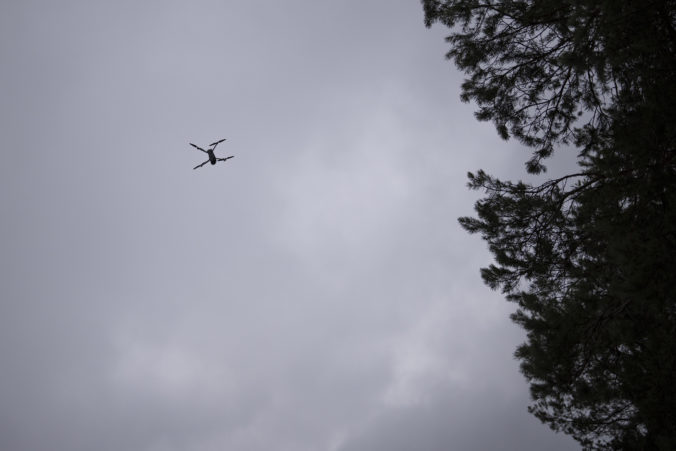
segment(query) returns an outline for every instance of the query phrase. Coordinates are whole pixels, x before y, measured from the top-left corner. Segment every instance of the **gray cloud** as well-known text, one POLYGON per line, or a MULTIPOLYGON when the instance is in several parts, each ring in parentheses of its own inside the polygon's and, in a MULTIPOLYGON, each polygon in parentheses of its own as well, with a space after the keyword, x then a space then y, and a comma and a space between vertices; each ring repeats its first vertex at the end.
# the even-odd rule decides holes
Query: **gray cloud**
POLYGON ((0 55, 3 61, 0 133, 5 141, 0 168, 2 217, 0 295, 0 447, 4 450, 135 450, 139 451, 425 449, 574 449, 572 441, 555 435, 526 414, 527 389, 510 354, 522 338, 508 318, 511 307, 481 284, 477 268, 490 259, 481 241, 460 231, 455 218, 471 213, 476 194, 465 190, 465 172, 479 167, 515 174, 527 157, 517 144, 500 142, 489 125, 474 122, 471 106, 458 104, 460 76, 444 59, 443 29, 425 30, 418 2, 216 2, 45 2, 35 0, 6 5, 0 18, 0 55), (203 157, 186 143, 206 144, 220 137, 229 138, 216 151, 236 157, 223 165, 191 170, 203 157))

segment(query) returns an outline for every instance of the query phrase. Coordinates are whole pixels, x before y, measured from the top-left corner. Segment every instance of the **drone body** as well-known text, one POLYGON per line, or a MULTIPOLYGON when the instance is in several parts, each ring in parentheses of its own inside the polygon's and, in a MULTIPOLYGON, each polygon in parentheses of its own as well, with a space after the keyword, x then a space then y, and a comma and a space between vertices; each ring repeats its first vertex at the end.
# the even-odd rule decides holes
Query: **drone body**
POLYGON ((205 150, 198 146, 192 143, 188 143, 192 146, 208 155, 208 160, 193 168, 194 169, 200 168, 207 163, 211 163, 211 165, 215 165, 217 161, 226 161, 235 156, 229 156, 225 158, 217 158, 214 153, 216 146, 220 143, 226 140, 225 138, 210 144, 210 149, 205 150))

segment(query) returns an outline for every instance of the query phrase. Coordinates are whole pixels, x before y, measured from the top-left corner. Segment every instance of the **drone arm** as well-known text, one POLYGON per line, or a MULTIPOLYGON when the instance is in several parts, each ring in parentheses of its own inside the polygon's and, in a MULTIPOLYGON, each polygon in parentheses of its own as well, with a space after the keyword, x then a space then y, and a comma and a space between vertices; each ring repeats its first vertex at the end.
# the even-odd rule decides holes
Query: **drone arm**
POLYGON ((211 160, 206 160, 206 161, 200 164, 193 168, 194 170, 201 167, 210 161, 211 160))
POLYGON ((218 161, 227 161, 227 160, 232 158, 235 156, 229 156, 225 158, 217 158, 218 161))

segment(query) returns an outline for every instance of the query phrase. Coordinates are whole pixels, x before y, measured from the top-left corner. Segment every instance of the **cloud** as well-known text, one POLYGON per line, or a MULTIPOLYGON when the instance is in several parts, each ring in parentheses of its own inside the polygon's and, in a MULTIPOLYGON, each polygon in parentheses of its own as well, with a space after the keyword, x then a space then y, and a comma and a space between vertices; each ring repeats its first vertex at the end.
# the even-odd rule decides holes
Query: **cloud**
POLYGON ((56 10, 37 1, 16 3, 0 20, 0 44, 10 93, 0 110, 0 129, 10 152, 3 154, 0 298, 0 355, 4 370, 0 385, 0 447, 4 450, 122 450, 140 451, 422 449, 535 449, 548 448, 553 435, 525 413, 528 393, 510 353, 522 338, 507 318, 511 307, 481 284, 477 268, 489 259, 482 242, 461 232, 456 217, 470 212, 476 194, 465 191, 465 172, 487 164, 502 170, 514 163, 514 149, 492 152, 501 143, 488 124, 475 124, 469 107, 457 104, 458 75, 444 59, 443 33, 424 29, 420 4, 378 2, 354 5, 296 0, 291 2, 99 3, 70 2, 56 10), (223 137, 229 138, 217 151, 236 156, 227 163, 192 171, 202 156, 187 143, 204 144, 223 137))

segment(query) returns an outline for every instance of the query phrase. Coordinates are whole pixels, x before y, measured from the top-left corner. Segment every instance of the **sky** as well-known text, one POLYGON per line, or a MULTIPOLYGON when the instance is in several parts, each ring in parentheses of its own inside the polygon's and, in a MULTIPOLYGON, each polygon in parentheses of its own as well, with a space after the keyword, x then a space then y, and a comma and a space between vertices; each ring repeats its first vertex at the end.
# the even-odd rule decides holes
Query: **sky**
POLYGON ((572 450, 578 448, 571 438, 553 432, 528 413, 529 389, 512 354, 525 335, 508 319, 515 307, 483 285, 478 270, 492 261, 484 242, 460 229, 456 218, 470 214, 480 194, 466 189, 466 173, 481 168, 500 177, 520 177, 530 153, 514 141, 500 141, 492 125, 474 120, 474 106, 459 102, 461 75, 447 59, 444 27, 425 28, 418 0, 193 0, 189 1, 7 0, 0 3, 0 137, 0 449, 7 451, 216 451, 572 450), (188 143, 204 147, 224 137, 215 154, 233 159, 193 170, 206 157, 188 143))

